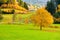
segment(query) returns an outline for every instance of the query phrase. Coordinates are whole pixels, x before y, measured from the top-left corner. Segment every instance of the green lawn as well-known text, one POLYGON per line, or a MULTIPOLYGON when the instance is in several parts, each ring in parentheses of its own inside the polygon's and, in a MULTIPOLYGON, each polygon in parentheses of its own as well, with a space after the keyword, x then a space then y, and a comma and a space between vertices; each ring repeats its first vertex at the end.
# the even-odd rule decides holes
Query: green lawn
POLYGON ((49 32, 45 31, 47 32, 43 31, 41 31, 37 28, 39 27, 34 27, 34 26, 30 24, 28 25, 15 25, 9 24, 11 25, 5 24, 0 24, 0 40, 60 40, 60 32, 49 32))

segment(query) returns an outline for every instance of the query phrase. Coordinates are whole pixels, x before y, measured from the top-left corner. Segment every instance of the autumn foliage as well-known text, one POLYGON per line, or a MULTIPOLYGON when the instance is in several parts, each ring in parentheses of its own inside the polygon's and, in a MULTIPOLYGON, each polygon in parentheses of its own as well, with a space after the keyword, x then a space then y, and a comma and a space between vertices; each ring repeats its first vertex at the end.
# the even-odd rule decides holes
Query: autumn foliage
POLYGON ((49 25, 53 23, 54 21, 52 16, 48 11, 43 8, 41 8, 37 10, 36 13, 37 14, 32 15, 31 18, 32 22, 36 25, 39 25, 40 27, 40 29, 43 29, 41 28, 49 25))
POLYGON ((16 4, 15 5, 13 4, 2 4, 1 7, 4 8, 12 8, 24 11, 28 11, 26 9, 16 4))
POLYGON ((27 18, 25 18, 24 23, 27 24, 29 23, 29 19, 27 18))
POLYGON ((59 12, 60 10, 60 3, 57 7, 56 13, 57 12, 59 12))
POLYGON ((29 11, 25 9, 24 7, 19 6, 18 4, 16 4, 14 5, 14 4, 3 4, 1 5, 1 8, 5 8, 5 10, 3 10, 4 12, 11 12, 14 9, 16 10, 16 13, 27 13, 29 11), (6 10, 7 9, 7 10, 6 10))

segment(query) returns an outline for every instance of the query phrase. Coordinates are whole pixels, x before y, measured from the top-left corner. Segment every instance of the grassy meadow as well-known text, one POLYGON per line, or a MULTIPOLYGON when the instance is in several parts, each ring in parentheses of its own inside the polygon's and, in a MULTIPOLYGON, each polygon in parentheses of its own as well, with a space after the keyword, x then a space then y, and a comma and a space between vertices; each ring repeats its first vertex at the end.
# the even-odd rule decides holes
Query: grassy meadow
MULTIPOLYGON (((0 24, 0 40, 60 40, 60 28, 50 28, 46 27, 48 28, 44 28, 42 29, 44 30, 40 31, 39 27, 35 26, 32 24, 0 24)), ((13 14, 3 14, 3 20, 0 22, 12 22, 13 14)), ((17 23, 19 21, 19 17, 26 18, 30 17, 30 16, 36 12, 31 12, 31 14, 30 13, 26 14, 18 14, 17 13, 16 18, 17 23)), ((60 26, 60 24, 54 24, 51 26, 60 26)))
MULTIPOLYGON (((44 27, 42 31, 39 30, 39 27, 35 27, 31 24, 20 25, 10 24, 1 24, 0 27, 0 40, 60 40, 60 28, 59 31, 56 29, 52 28, 47 28, 45 29, 44 27), (49 30, 56 30, 58 31, 47 31, 49 30)), ((57 25, 57 24, 56 23, 56 25, 57 25)), ((60 26, 60 25, 59 24, 59 26, 60 26)))

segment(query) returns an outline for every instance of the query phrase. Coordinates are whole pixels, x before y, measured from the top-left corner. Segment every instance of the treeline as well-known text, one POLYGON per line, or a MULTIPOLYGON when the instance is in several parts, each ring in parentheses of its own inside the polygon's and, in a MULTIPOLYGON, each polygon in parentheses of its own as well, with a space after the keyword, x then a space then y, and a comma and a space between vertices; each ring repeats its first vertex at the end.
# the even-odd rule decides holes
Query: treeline
POLYGON ((50 0, 49 2, 48 0, 46 7, 47 11, 51 13, 53 15, 55 22, 56 23, 60 23, 60 0, 50 0))
MULTIPOLYGON (((28 11, 28 8, 27 3, 22 1, 23 0, 16 0, 18 1, 18 5, 23 7, 27 9, 28 11)), ((9 4, 11 2, 8 0, 0 0, 0 6, 3 4, 9 4)), ((15 0, 12 0, 12 2, 13 4, 15 0)))

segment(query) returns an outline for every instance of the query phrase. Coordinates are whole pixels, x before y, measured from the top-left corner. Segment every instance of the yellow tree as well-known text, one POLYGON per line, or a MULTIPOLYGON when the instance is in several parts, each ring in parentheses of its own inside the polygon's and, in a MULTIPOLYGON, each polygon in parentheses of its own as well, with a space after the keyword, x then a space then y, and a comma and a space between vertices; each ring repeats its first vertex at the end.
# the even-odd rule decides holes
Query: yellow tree
POLYGON ((24 23, 27 24, 29 23, 29 19, 27 18, 25 18, 24 23))
POLYGON ((31 16, 31 19, 34 24, 35 22, 35 25, 39 25, 40 26, 40 30, 42 30, 42 27, 47 26, 53 23, 54 21, 52 16, 48 11, 43 8, 41 8, 37 10, 36 14, 31 16))
POLYGON ((6 0, 0 0, 0 2, 5 3, 8 1, 6 0))
POLYGON ((9 3, 13 4, 17 4, 17 0, 8 0, 9 3))
POLYGON ((60 3, 57 7, 56 13, 57 12, 59 12, 60 10, 60 3))

